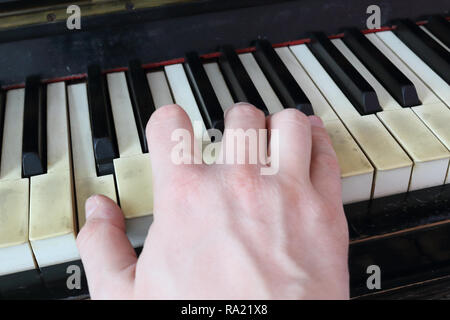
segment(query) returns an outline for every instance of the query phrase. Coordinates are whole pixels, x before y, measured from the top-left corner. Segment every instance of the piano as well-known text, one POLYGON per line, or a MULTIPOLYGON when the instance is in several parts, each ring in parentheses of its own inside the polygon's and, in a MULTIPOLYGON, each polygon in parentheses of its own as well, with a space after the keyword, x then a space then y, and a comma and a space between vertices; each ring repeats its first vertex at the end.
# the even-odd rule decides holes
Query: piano
POLYGON ((450 278, 450 29, 448 0, 437 0, 433 2, 373 0, 302 0, 280 1, 253 0, 225 1, 208 0, 192 1, 169 0, 151 1, 43 1, 36 3, 9 0, 0 2, 0 299, 81 299, 90 296, 75 242, 77 233, 84 224, 84 201, 93 193, 105 194, 119 203, 125 214, 128 238, 139 253, 152 219, 152 186, 148 146, 145 139, 145 125, 154 110, 165 104, 177 103, 185 109, 192 121, 200 121, 199 134, 208 128, 223 129, 223 111, 237 101, 248 101, 269 114, 289 107, 321 117, 332 140, 341 168, 344 206, 350 231, 349 269, 352 299, 421 297, 420 292, 432 291, 432 297, 447 297, 450 278), (67 7, 75 3, 81 11, 80 29, 67 28, 67 7), (367 30, 368 8, 373 3, 380 8, 380 28, 367 30), (369 266, 379 266, 381 273, 381 288, 368 288, 369 266), (67 282, 74 265, 81 269, 81 288, 69 288, 67 282))

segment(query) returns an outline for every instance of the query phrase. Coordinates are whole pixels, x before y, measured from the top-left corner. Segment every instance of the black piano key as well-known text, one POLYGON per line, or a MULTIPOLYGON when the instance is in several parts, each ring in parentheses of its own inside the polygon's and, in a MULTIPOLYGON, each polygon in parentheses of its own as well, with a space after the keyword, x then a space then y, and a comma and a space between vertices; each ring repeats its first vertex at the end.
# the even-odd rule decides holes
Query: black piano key
POLYGON ((246 102, 252 104, 261 110, 268 116, 269 112, 266 106, 240 60, 234 48, 228 44, 220 48, 221 54, 219 58, 219 65, 226 81, 235 101, 240 102, 246 102))
POLYGON ((26 79, 24 109, 22 148, 22 174, 25 179, 36 175, 44 174, 47 170, 46 147, 46 92, 45 87, 40 82, 39 77, 33 76, 26 79))
POLYGON ((224 128, 224 113, 219 101, 209 80, 200 58, 196 52, 188 52, 186 55, 186 60, 185 69, 201 111, 206 125, 208 129, 213 128, 223 132, 224 128))
POLYGON ((1 164, 2 147, 3 137, 4 120, 5 112, 5 93, 2 91, 0 91, 0 166, 1 164))
POLYGON ((155 109, 154 103, 148 83, 144 69, 141 67, 142 63, 138 60, 134 60, 129 62, 129 69, 127 73, 128 79, 128 85, 130 89, 130 93, 138 132, 141 144, 142 150, 144 153, 148 152, 148 147, 146 137, 146 127, 147 123, 155 109))
POLYGON ((378 99, 374 90, 370 85, 328 38, 324 33, 316 32, 310 34, 311 42, 307 44, 311 51, 347 97, 360 114, 364 115, 371 114, 382 111, 378 99))
POLYGON ((433 70, 448 83, 450 83, 450 53, 443 47, 427 34, 411 20, 405 19, 395 21, 396 29, 394 29, 394 33, 416 54, 433 70))
POLYGON ((314 115, 314 112, 311 103, 278 55, 273 48, 269 41, 265 40, 255 40, 256 51, 254 55, 257 61, 271 85, 276 92, 282 103, 285 108, 295 108, 301 111, 307 115, 314 115))
POLYGON ((344 36, 342 39, 345 43, 366 67, 378 80, 383 86, 396 100, 402 107, 410 107, 422 104, 420 103, 416 89, 411 81, 374 45, 356 28, 349 28, 344 30, 344 36))
POLYGON ((99 66, 94 65, 88 68, 88 91, 89 107, 94 153, 98 175, 105 175, 114 173, 113 159, 118 157, 117 144, 115 135, 111 108, 109 102, 105 85, 105 79, 102 74, 99 66))
POLYGON ((428 19, 428 23, 425 26, 432 34, 448 47, 450 48, 450 22, 446 20, 443 16, 437 15, 433 16, 432 16, 428 19))

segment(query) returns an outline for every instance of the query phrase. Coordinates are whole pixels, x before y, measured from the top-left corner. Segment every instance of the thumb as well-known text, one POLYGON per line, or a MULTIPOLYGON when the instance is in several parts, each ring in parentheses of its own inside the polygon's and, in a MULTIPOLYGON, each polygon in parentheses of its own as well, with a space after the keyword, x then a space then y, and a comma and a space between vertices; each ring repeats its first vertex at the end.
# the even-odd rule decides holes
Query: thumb
POLYGON ((126 228, 123 213, 116 203, 107 197, 99 195, 93 195, 86 202, 86 222, 77 237, 77 244, 88 282, 90 294, 93 299, 104 298, 110 298, 119 294, 127 297, 131 292, 134 280, 135 270, 137 259, 135 252, 126 235, 126 228))

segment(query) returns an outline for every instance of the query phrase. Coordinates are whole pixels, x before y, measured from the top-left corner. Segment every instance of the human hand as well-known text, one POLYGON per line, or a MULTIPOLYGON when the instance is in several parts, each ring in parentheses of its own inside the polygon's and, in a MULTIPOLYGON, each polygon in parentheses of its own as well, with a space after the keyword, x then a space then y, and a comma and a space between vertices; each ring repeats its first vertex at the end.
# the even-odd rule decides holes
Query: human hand
POLYGON ((277 129, 279 133, 279 172, 274 175, 260 175, 261 164, 227 165, 186 164, 176 165, 171 161, 171 151, 176 143, 170 140, 173 130, 183 128, 192 132, 192 126, 185 112, 178 105, 166 106, 154 111, 147 127, 147 138, 153 170, 154 196, 154 219, 139 260, 126 236, 124 219, 120 208, 111 200, 103 196, 93 196, 86 202, 87 222, 78 235, 77 243, 87 276, 91 297, 95 299, 338 299, 349 298, 349 281, 347 261, 348 249, 348 231, 342 204, 339 166, 329 138, 319 117, 308 117, 295 109, 287 109, 266 118, 262 112, 249 104, 238 104, 229 109, 225 116, 225 129, 277 129))

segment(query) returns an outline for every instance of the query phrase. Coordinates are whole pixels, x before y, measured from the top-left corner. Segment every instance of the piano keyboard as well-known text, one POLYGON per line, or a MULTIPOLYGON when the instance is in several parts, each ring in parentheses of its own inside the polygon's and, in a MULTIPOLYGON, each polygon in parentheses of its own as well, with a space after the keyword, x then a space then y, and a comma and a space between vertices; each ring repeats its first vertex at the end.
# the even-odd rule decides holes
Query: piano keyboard
POLYGON ((163 105, 177 103, 184 109, 193 123, 196 140, 208 137, 205 130, 213 128, 223 130, 223 112, 235 102, 244 101, 254 104, 268 115, 291 107, 321 117, 330 136, 340 164, 343 189, 343 203, 348 204, 450 183, 449 165, 450 153, 449 23, 430 21, 430 25, 418 26, 408 21, 399 21, 397 29, 366 34, 352 29, 345 30, 343 37, 331 39, 320 33, 311 34, 310 42, 274 48, 265 40, 256 40, 254 49, 239 54, 230 46, 223 46, 218 58, 202 59, 194 52, 188 52, 184 63, 171 64, 155 70, 143 70, 139 61, 132 61, 127 71, 102 74, 98 66, 89 66, 87 79, 76 82, 56 82, 45 85, 33 76, 27 79, 25 88, 6 90, 0 107, 0 276, 56 265, 79 259, 75 241, 77 232, 85 222, 84 202, 92 194, 103 194, 119 202, 126 218, 128 237, 135 248, 142 246, 152 219, 153 204, 151 168, 145 134, 145 126, 153 111, 163 105))

